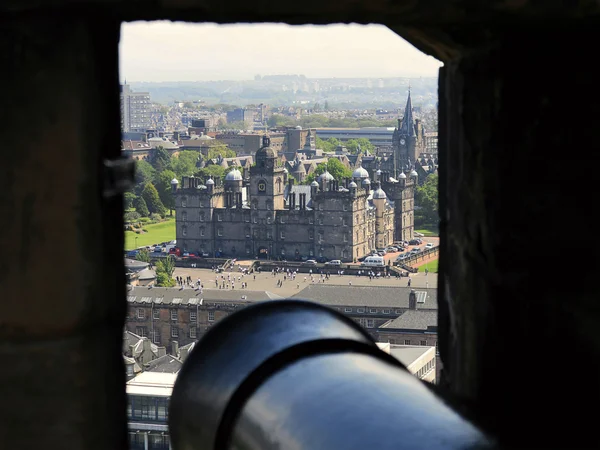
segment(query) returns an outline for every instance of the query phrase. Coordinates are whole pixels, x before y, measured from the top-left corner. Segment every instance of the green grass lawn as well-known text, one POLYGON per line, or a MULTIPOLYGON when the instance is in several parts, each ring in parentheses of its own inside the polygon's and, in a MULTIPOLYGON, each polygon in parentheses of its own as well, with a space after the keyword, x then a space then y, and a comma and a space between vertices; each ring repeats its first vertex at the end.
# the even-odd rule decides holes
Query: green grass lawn
POLYGON ((415 231, 422 234, 427 237, 435 237, 439 236, 439 231, 437 228, 433 227, 425 227, 421 229, 416 229, 415 231))
POLYGON ((419 266, 418 271, 421 272, 425 272, 426 267, 431 273, 437 273, 438 271, 438 265, 439 259, 434 259, 436 260, 431 261, 426 264, 419 266))
POLYGON ((125 250, 130 250, 138 247, 151 245, 173 240, 176 238, 175 219, 173 218, 164 222, 153 224, 148 224, 143 227, 149 231, 147 233, 139 234, 129 231, 125 231, 125 250), (136 241, 136 236, 137 238, 137 244, 136 241))

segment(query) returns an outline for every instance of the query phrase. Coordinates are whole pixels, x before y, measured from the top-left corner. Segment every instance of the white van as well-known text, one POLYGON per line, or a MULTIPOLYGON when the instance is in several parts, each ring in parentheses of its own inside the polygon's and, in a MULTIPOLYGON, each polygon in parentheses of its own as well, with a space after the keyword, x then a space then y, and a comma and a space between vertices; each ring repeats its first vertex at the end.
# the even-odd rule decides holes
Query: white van
POLYGON ((383 257, 379 256, 368 256, 361 264, 361 266, 374 267, 383 267, 385 266, 385 262, 383 257))

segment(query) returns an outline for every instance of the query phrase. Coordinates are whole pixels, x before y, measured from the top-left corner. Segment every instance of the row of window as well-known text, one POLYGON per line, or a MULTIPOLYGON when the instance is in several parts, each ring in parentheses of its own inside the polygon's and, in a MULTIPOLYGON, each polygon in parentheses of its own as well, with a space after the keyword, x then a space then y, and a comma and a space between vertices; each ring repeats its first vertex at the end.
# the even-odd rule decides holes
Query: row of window
MULTIPOLYGON (((379 309, 377 308, 370 308, 368 309, 369 313, 374 314, 379 313, 379 309)), ((345 313, 350 313, 354 312, 354 308, 350 307, 345 307, 344 310, 345 313)), ((356 308, 356 312, 359 313, 365 313, 366 309, 367 308, 356 308)), ((382 312, 384 314, 392 314, 392 309, 383 309, 382 312)), ((396 314, 402 314, 402 310, 400 309, 395 309, 394 312, 396 314)))
MULTIPOLYGON (((179 321, 179 310, 175 309, 170 309, 170 316, 172 321, 179 321)), ((137 318, 142 320, 146 319, 146 309, 142 308, 137 308, 137 318)), ((197 311, 189 311, 189 321, 193 322, 197 321, 197 311)), ((152 315, 154 320, 160 320, 160 309, 152 309, 152 315)), ((214 321, 215 315, 214 311, 208 311, 208 321, 214 321)))
POLYGON ((128 396, 127 412, 128 418, 132 420, 166 422, 168 418, 168 398, 141 396, 128 396))
POLYGON ((170 450, 170 442, 168 434, 166 434, 159 432, 129 432, 129 450, 170 450))
MULTIPOLYGON (((151 332, 152 336, 150 336, 153 343, 157 344, 161 344, 161 336, 160 329, 156 328, 151 332)), ((148 337, 148 331, 147 327, 143 326, 137 326, 136 329, 136 334, 141 337, 148 337)), ((180 332, 179 328, 175 326, 171 326, 170 333, 171 338, 180 338, 180 332)), ((188 336, 191 339, 197 339, 197 326, 190 326, 188 336)))
MULTIPOLYGON (((404 345, 413 345, 427 346, 428 345, 426 340, 420 340, 418 344, 414 344, 411 342, 413 341, 409 339, 405 339, 404 341, 404 345)), ((396 345, 397 343, 395 339, 388 339, 388 342, 391 344, 396 345)), ((436 350, 437 352, 437 339, 435 342, 436 350)))

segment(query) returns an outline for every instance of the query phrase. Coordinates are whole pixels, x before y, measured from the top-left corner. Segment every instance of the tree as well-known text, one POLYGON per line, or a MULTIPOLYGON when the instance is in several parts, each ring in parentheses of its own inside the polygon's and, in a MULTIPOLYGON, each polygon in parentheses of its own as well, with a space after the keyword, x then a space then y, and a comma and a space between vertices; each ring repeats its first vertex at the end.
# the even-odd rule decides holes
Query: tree
POLYGON ((357 138, 359 139, 355 139, 360 146, 362 154, 363 153, 367 151, 371 153, 372 154, 375 152, 376 148, 367 138, 357 138))
POLYGON ((375 147, 368 139, 364 138, 360 138, 358 139, 351 139, 347 141, 345 145, 347 149, 348 149, 350 153, 354 154, 358 153, 358 148, 360 148, 361 153, 365 153, 367 150, 371 153, 375 152, 375 147))
POLYGON ((416 188, 415 203, 419 208, 418 215, 427 224, 438 224, 439 220, 439 205, 438 182, 438 175, 434 174, 430 174, 426 179, 423 185, 416 188))
POLYGON ((270 127, 295 126, 297 122, 293 118, 279 114, 273 114, 268 120, 267 122, 270 127))
POLYGON ((142 192, 142 197, 145 201, 147 206, 150 213, 158 213, 162 217, 166 216, 166 210, 158 195, 158 191, 152 183, 147 183, 142 192))
POLYGON ((232 150, 228 148, 225 144, 220 144, 212 147, 208 149, 207 155, 207 159, 215 159, 221 156, 224 158, 228 158, 235 157, 236 153, 232 150))
POLYGON ((137 253, 136 258, 139 261, 149 263, 151 262, 150 258, 150 254, 149 250, 144 248, 145 249, 142 249, 137 253))
POLYGON ((223 179, 226 173, 226 169, 219 165, 212 164, 201 169, 196 172, 196 176, 206 180, 210 177, 214 179, 220 178, 223 179))
POLYGON ((157 272, 156 275, 156 285, 160 287, 174 287, 176 284, 175 280, 171 277, 168 277, 166 273, 162 272, 157 272))
POLYGON ((175 269, 175 262, 173 257, 169 256, 162 259, 157 262, 156 266, 157 282, 157 286, 168 287, 175 286, 175 281, 172 277, 175 269))
POLYGON ((161 172, 166 169, 170 167, 171 157, 170 153, 162 146, 157 147, 151 151, 150 158, 150 163, 156 171, 161 172))
POLYGON ((336 138, 331 138, 325 141, 321 140, 320 141, 322 147, 319 147, 325 152, 334 152, 338 146, 342 145, 342 142, 336 138))
POLYGON ((157 180, 156 188, 158 192, 160 200, 167 209, 172 217, 172 211, 175 207, 175 201, 174 196, 172 192, 171 182, 176 176, 175 172, 170 170, 166 170, 158 175, 157 180))
MULTIPOLYGON (((174 177, 181 179, 182 176, 190 176, 195 172, 196 168, 196 164, 200 156, 199 152, 191 150, 186 150, 179 152, 178 156, 171 158, 170 166, 174 173, 174 177)), ((164 170, 167 170, 166 166, 164 170)))
POLYGON ((129 210, 133 208, 133 201, 135 200, 136 196, 133 192, 126 192, 125 191, 123 201, 124 199, 124 208, 125 210, 129 210))
POLYGON ((188 102, 184 102, 184 108, 193 109, 194 107, 194 106, 193 102, 187 101, 188 102))
POLYGON ((136 197, 134 201, 133 200, 133 205, 137 213, 142 217, 148 217, 150 213, 146 204, 145 200, 140 196, 141 197, 136 197))
POLYGON ((324 110, 327 111, 329 110, 329 104, 327 100, 326 100, 324 104, 324 110))
POLYGON ((340 181, 346 178, 351 178, 352 174, 352 171, 344 166, 337 158, 329 158, 328 162, 319 164, 316 168, 314 172, 307 176, 305 180, 305 184, 311 184, 316 178, 327 170, 336 180, 340 181))
POLYGON ((340 181, 346 178, 352 178, 352 171, 348 168, 343 165, 337 158, 329 158, 327 165, 327 170, 336 180, 340 181))
POLYGON ((135 185, 134 190, 137 195, 139 195, 143 189, 146 183, 150 182, 155 178, 156 171, 148 161, 142 160, 136 161, 135 185))

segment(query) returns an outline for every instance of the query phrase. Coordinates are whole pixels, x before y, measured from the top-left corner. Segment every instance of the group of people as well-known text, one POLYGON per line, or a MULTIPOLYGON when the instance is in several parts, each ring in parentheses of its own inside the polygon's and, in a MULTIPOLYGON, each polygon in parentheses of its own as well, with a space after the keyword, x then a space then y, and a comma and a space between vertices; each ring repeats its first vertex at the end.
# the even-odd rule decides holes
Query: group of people
MULTIPOLYGON (((224 273, 219 276, 216 276, 215 281, 215 287, 219 289, 235 289, 236 276, 231 274, 230 271, 226 277, 224 273)), ((242 272, 242 274, 237 276, 237 280, 240 285, 241 289, 246 289, 248 286, 247 282, 241 280, 246 277, 246 272, 242 272)), ((253 278, 256 279, 256 276, 253 278)))

